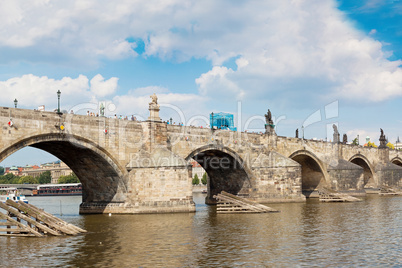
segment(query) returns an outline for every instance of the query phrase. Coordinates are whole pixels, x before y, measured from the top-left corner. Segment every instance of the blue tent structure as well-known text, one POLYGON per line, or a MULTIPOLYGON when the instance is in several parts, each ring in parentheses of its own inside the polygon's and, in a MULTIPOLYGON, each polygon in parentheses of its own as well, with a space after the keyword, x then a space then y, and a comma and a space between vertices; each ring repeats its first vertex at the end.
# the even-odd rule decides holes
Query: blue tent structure
POLYGON ((211 113, 210 116, 210 125, 215 129, 228 129, 233 131, 237 131, 237 129, 238 128, 234 127, 234 118, 233 114, 226 113, 220 112, 222 113, 211 113))

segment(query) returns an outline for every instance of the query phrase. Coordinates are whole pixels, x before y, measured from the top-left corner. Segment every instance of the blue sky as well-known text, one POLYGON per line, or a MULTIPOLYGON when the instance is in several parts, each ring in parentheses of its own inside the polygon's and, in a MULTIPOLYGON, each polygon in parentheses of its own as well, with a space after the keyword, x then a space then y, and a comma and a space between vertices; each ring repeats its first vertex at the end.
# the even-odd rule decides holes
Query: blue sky
MULTIPOLYGON (((162 104, 173 105, 185 115, 184 121, 179 118, 179 113, 168 108, 161 109, 162 118, 187 123, 197 116, 207 116, 211 111, 234 113, 241 130, 261 131, 263 127, 263 115, 270 109, 276 122, 278 136, 294 136, 295 130, 303 125, 306 138, 331 139, 332 124, 337 123, 341 134, 346 133, 350 140, 359 135, 362 143, 367 135, 377 144, 381 127, 392 143, 402 134, 400 114, 402 101, 402 2, 387 0, 364 0, 230 1, 196 0, 146 1, 65 1, 37 0, 28 3, 21 1, 2 1, 0 13, 0 106, 12 106, 14 98, 18 99, 20 108, 33 109, 45 104, 47 110, 53 110, 57 104, 56 90, 62 91, 62 109, 68 110, 103 101, 114 104, 115 110, 108 110, 109 114, 135 115, 139 118, 146 118, 149 95, 155 92, 162 104)), ((0 163, 4 166, 34 164, 50 161, 53 157, 33 149, 23 149, 0 163)))

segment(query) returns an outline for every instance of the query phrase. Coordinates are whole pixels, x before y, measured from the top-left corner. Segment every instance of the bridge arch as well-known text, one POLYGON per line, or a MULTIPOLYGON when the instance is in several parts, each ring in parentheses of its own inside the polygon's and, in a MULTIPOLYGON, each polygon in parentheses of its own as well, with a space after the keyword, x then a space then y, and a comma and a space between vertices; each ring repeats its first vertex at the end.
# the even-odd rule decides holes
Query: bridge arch
POLYGON ((394 157, 390 162, 394 164, 402 167, 402 158, 401 158, 397 156, 398 157, 394 157))
POLYGON ((326 185, 327 179, 326 174, 327 174, 325 166, 323 164, 316 155, 309 151, 305 150, 297 150, 288 157, 297 162, 301 165, 302 171, 302 192, 306 197, 310 197, 313 192, 320 186, 326 185))
POLYGON ((70 167, 80 180, 83 186, 83 204, 92 202, 97 203, 124 202, 126 190, 126 183, 124 178, 127 178, 127 172, 105 149, 93 142, 77 135, 52 133, 29 137, 16 141, 0 152, 0 162, 15 152, 25 147, 29 146, 43 150, 57 157, 70 167))
POLYGON ((208 191, 206 199, 206 204, 216 204, 216 201, 213 196, 223 191, 233 194, 242 194, 247 196, 251 187, 251 171, 246 167, 242 158, 234 151, 226 147, 211 144, 199 148, 191 152, 185 159, 188 161, 192 158, 202 166, 208 175, 208 191))
POLYGON ((374 174, 375 174, 374 169, 371 164, 369 160, 363 155, 359 153, 350 158, 349 161, 350 162, 359 166, 363 168, 364 170, 364 177, 363 184, 364 188, 371 188, 376 187, 377 183, 376 182, 374 174))

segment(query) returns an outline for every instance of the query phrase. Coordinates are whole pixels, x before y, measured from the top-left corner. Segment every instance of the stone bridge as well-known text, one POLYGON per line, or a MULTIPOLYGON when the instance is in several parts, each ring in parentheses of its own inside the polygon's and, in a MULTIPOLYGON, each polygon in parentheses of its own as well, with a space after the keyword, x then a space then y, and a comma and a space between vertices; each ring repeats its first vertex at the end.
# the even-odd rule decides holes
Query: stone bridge
POLYGON ((29 146, 41 149, 54 155, 66 163, 77 175, 83 186, 83 198, 79 213, 147 213, 192 212, 196 210, 192 197, 192 178, 190 160, 194 159, 202 165, 208 174, 208 191, 206 202, 210 204, 214 203, 213 195, 223 190, 231 193, 245 196, 258 202, 304 202, 318 187, 325 186, 341 192, 348 192, 355 195, 364 195, 369 190, 385 185, 397 188, 402 188, 402 159, 400 152, 386 148, 379 149, 335 143, 277 136, 274 131, 263 134, 249 133, 171 125, 161 121, 158 114, 159 107, 153 109, 150 103, 150 119, 143 122, 49 112, 0 107, 0 161, 24 147, 29 146))

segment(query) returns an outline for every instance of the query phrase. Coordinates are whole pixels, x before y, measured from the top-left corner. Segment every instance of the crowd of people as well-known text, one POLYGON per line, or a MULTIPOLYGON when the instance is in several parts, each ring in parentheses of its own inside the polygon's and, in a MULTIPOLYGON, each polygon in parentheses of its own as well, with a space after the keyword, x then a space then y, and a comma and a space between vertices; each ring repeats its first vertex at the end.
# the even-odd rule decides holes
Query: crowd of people
MULTIPOLYGON (((125 120, 138 121, 136 117, 133 115, 131 115, 131 117, 121 115, 113 114, 115 115, 109 118, 112 118, 116 119, 125 120)), ((163 121, 163 122, 169 124, 167 125, 171 125, 184 126, 184 123, 182 122, 177 123, 177 124, 171 120, 163 121)), ((99 117, 99 113, 90 112, 89 110, 88 110, 86 115, 92 117, 99 117)), ((198 127, 202 129, 203 128, 210 128, 210 126, 208 123, 205 127, 201 126, 195 126, 191 125, 191 127, 198 127)), ((225 130, 227 129, 219 128, 218 128, 214 126, 214 129, 218 129, 225 130)), ((73 110, 72 109, 69 113, 74 114, 73 110)))

